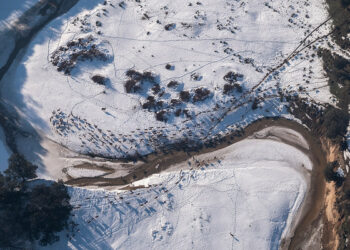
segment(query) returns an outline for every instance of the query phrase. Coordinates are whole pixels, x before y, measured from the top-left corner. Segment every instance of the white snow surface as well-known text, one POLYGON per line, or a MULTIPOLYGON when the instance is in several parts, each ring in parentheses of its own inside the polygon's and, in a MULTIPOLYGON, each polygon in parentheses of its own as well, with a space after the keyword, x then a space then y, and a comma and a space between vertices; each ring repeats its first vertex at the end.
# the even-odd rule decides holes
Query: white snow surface
POLYGON ((200 156, 200 165, 196 165, 197 159, 177 165, 175 170, 160 173, 134 183, 135 186, 143 185, 147 187, 131 191, 115 191, 93 190, 70 187, 71 201, 74 207, 73 220, 79 224, 74 235, 67 237, 65 233, 61 233, 61 240, 46 249, 242 249, 278 249, 281 238, 289 236, 298 218, 301 206, 309 187, 309 171, 312 167, 310 160, 305 154, 289 145, 269 139, 247 139, 215 152, 216 159, 211 153, 200 156))
POLYGON ((100 176, 106 174, 106 172, 101 170, 92 169, 76 168, 71 167, 67 169, 67 173, 70 177, 74 178, 89 177, 93 177, 100 176))
MULTIPOLYGON (((26 10, 33 6, 36 1, 20 0, 5 0, 1 2, 0 15, 0 37, 1 41, 0 48, 0 68, 5 65, 8 59, 10 54, 15 47, 16 35, 15 33, 11 31, 15 22, 22 14, 26 10)), ((19 29, 21 27, 16 27, 19 29)))
POLYGON ((7 147, 6 142, 6 140, 4 132, 2 128, 0 126, 0 172, 2 172, 8 168, 8 160, 11 154, 11 150, 7 147))
POLYGON ((252 137, 255 138, 273 138, 279 140, 282 138, 284 140, 299 146, 305 149, 309 149, 309 148, 308 144, 305 138, 299 133, 291 129, 276 126, 272 126, 255 133, 252 137))
POLYGON ((28 1, 29 0, 4 0, 1 2, 0 15, 0 30, 4 27, 11 25, 11 23, 19 17, 23 12, 24 11, 30 8, 36 1, 32 0, 28 1))
MULTIPOLYGON (((234 0, 204 0, 199 3, 182 1, 158 0, 137 1, 129 0, 120 5, 120 1, 108 1, 105 6, 101 0, 81 0, 69 12, 53 21, 36 36, 18 66, 13 66, 3 81, 3 98, 22 113, 23 117, 44 135, 76 152, 117 158, 135 154, 147 154, 166 144, 184 141, 201 141, 246 125, 259 118, 273 116, 283 116, 291 118, 278 94, 279 88, 287 91, 296 92, 321 102, 330 102, 332 98, 328 89, 321 62, 312 49, 306 50, 293 57, 287 64, 265 79, 259 88, 254 88, 272 68, 280 64, 314 28, 327 19, 327 11, 324 1, 314 0, 306 2, 284 1, 234 0), (126 72, 129 68, 139 72, 150 71, 155 77, 155 83, 146 82, 137 93, 126 93, 124 85, 128 79, 126 72), (91 49, 96 49, 104 55, 93 59, 77 59, 67 75, 54 65, 54 61, 62 63, 75 53, 91 49), (179 99, 180 90, 188 90, 193 97, 198 87, 207 89, 211 92, 205 100, 171 104, 172 99, 179 99), (141 108, 149 96, 153 96, 162 108, 154 108, 165 112, 168 122, 156 121, 155 112, 141 108), (242 94, 235 90, 228 94, 223 93, 224 85, 228 83, 222 78, 231 71, 241 75, 234 82, 243 88, 242 94), (94 75, 101 75, 107 78, 104 85, 95 84, 91 79, 94 75), (258 109, 252 110, 251 105, 254 98, 260 99, 258 109), (179 86, 175 88, 167 87, 168 82, 178 80, 179 86), (160 92, 156 93, 150 88, 158 83, 160 92), (90 41, 83 45, 77 45, 77 41, 90 41), (179 116, 174 115, 179 110, 179 116), (169 30, 164 29, 168 24, 169 30), (166 69, 168 63, 171 67, 166 69)), ((309 36, 309 42, 329 32, 329 24, 327 23, 309 36)), ((317 47, 327 43, 327 38, 313 44, 317 47)))

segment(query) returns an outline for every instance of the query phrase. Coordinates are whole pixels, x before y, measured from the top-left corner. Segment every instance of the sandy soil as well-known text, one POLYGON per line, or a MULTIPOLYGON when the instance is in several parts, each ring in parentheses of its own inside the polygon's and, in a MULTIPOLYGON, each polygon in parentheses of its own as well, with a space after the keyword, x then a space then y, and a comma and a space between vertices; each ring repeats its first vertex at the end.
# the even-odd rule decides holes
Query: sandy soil
MULTIPOLYGON (((266 137, 277 139, 295 147, 299 149, 310 156, 310 154, 306 149, 305 142, 299 139, 291 139, 291 137, 287 135, 281 136, 281 132, 275 129, 279 127, 281 127, 296 131, 304 137, 311 149, 319 144, 315 142, 312 136, 308 135, 309 132, 301 125, 293 121, 282 119, 265 119, 256 122, 246 127, 243 135, 228 135, 224 137, 220 144, 212 148, 203 148, 199 150, 191 152, 179 151, 174 150, 167 153, 163 153, 159 152, 151 154, 135 163, 122 161, 110 161, 111 166, 116 166, 122 164, 129 164, 131 171, 123 176, 118 176, 118 169, 115 170, 115 174, 116 178, 102 177, 79 178, 68 180, 66 184, 80 186, 105 186, 111 186, 126 185, 138 180, 142 179, 152 174, 161 172, 169 168, 169 167, 188 160, 195 156, 215 151, 226 147, 232 144, 247 138, 251 136, 255 133, 269 127, 276 127, 274 129, 270 129, 266 137)), ((90 164, 94 164, 93 160, 89 158, 90 164)), ((258 138, 262 136, 262 134, 255 136, 258 138)), ((114 176, 112 174, 108 176, 114 176)))
MULTIPOLYGON (((322 241, 323 243, 324 249, 334 250, 338 249, 339 241, 339 237, 337 233, 338 229, 340 225, 340 217, 336 207, 336 200, 337 196, 335 183, 326 183, 326 190, 324 200, 324 222, 323 237, 322 241)), ((326 153, 327 162, 332 162, 338 160, 341 155, 341 152, 338 146, 333 145, 330 140, 323 140, 323 147, 327 154, 326 153)))
POLYGON ((319 197, 313 199, 317 202, 311 206, 310 212, 314 211, 314 216, 310 216, 310 218, 305 217, 305 220, 300 223, 295 233, 295 239, 291 243, 289 247, 290 250, 299 249, 314 249, 337 250, 339 243, 339 238, 337 232, 340 225, 339 215, 336 208, 337 189, 334 183, 326 183, 324 177, 323 170, 327 163, 337 160, 341 160, 341 152, 338 146, 333 145, 332 142, 324 138, 321 138, 322 153, 324 153, 323 162, 318 169, 314 168, 314 177, 317 171, 318 174, 314 187, 320 189, 318 193, 319 197))
POLYGON ((337 230, 339 222, 339 215, 335 206, 337 196, 336 195, 336 188, 334 183, 333 182, 331 183, 326 183, 325 207, 325 219, 326 219, 324 231, 326 234, 328 230, 329 237, 325 235, 325 249, 332 249, 336 250, 338 248, 339 242, 339 238, 337 232, 337 230))
POLYGON ((222 142, 214 148, 204 148, 195 152, 173 151, 167 154, 157 153, 151 155, 136 164, 131 163, 133 170, 125 176, 115 178, 97 177, 89 177, 72 179, 65 182, 70 185, 90 187, 103 187, 109 189, 118 186, 129 188, 129 184, 133 182, 144 178, 152 174, 167 170, 171 166, 190 160, 202 154, 213 152, 217 150, 252 136, 259 138, 266 138, 279 140, 284 142, 297 148, 308 155, 313 163, 313 169, 311 173, 310 190, 304 202, 303 207, 298 219, 294 223, 296 228, 294 234, 290 235, 290 239, 283 239, 281 246, 282 249, 305 249, 304 246, 312 244, 314 246, 321 244, 320 232, 323 225, 320 219, 323 215, 325 192, 325 181, 323 173, 327 161, 319 139, 311 134, 305 127, 293 121, 282 119, 265 119, 256 122, 246 127, 243 134, 239 136, 234 136, 230 135, 226 136, 222 142), (289 133, 282 133, 279 128, 290 129, 289 133), (299 133, 306 141, 298 139, 295 132, 299 133), (255 133, 265 129, 265 133, 255 133), (310 243, 311 240, 315 241, 310 243))

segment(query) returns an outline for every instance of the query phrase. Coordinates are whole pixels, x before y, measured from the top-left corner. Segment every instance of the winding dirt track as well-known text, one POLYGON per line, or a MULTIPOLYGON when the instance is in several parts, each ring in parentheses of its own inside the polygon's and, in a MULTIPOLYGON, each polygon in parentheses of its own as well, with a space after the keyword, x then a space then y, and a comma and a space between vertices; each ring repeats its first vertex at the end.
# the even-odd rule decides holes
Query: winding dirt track
POLYGON ((326 156, 322 149, 320 139, 304 127, 296 122, 281 118, 277 119, 265 119, 257 121, 246 127, 243 134, 239 136, 226 135, 221 142, 216 147, 210 148, 204 148, 195 152, 175 151, 165 154, 156 153, 148 155, 146 158, 142 159, 144 162, 135 167, 133 171, 124 177, 113 178, 97 177, 90 177, 71 179, 65 183, 76 186, 98 186, 100 187, 126 185, 151 175, 165 170, 172 165, 186 161, 194 156, 215 151, 242 140, 267 127, 276 126, 291 129, 301 134, 305 139, 309 145, 310 149, 308 150, 292 143, 289 141, 283 141, 283 138, 278 138, 283 142, 295 147, 307 154, 313 163, 313 168, 311 175, 310 191, 306 196, 303 206, 299 223, 296 226, 294 236, 289 239, 283 240, 281 244, 281 249, 302 249, 303 244, 307 241, 311 231, 314 229, 316 223, 322 214, 325 192, 325 180, 323 174, 323 170, 326 165, 326 156))

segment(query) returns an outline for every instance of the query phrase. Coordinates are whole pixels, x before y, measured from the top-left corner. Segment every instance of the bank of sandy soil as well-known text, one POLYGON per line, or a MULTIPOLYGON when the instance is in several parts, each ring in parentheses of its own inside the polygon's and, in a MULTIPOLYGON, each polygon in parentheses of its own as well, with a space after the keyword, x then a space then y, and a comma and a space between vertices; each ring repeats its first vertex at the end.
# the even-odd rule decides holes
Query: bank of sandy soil
MULTIPOLYGON (((338 249, 339 243, 339 238, 338 231, 340 224, 341 226, 340 220, 340 216, 336 207, 337 189, 335 183, 331 182, 332 183, 326 183, 326 191, 324 201, 324 220, 323 239, 323 243, 324 249, 334 250, 338 249)), ((341 151, 338 145, 333 145, 331 141, 323 139, 322 141, 324 150, 326 153, 327 162, 339 161, 340 162, 342 161, 341 156, 341 151)))
MULTIPOLYGON (((320 235, 321 231, 313 237, 309 238, 323 223, 319 220, 323 217, 326 189, 326 184, 323 173, 327 160, 319 138, 316 137, 303 126, 296 122, 284 119, 263 119, 252 124, 246 127, 243 134, 239 135, 226 135, 216 147, 210 148, 203 148, 195 152, 173 151, 166 154, 159 153, 152 154, 145 158, 135 164, 129 163, 122 163, 132 168, 132 171, 122 176, 114 178, 109 178, 105 176, 76 178, 71 178, 65 183, 76 186, 103 187, 108 189, 117 186, 123 186, 128 189, 128 184, 168 169, 169 167, 188 160, 195 156, 216 151, 227 146, 250 137, 256 137, 258 131, 271 127, 280 127, 289 129, 297 132, 302 135, 306 142, 304 143, 297 143, 292 139, 293 135, 289 136, 278 134, 276 130, 259 137, 260 139, 269 138, 278 140, 297 148, 308 156, 313 164, 313 169, 311 173, 310 187, 299 215, 295 227, 294 235, 290 235, 290 238, 282 240, 281 245, 281 249, 302 249, 309 244, 316 246, 322 244, 320 235), (306 148, 305 143, 310 147, 306 148)), ((91 160, 89 168, 92 169, 94 165, 91 160)), ((332 200, 328 202, 332 205, 332 200)))

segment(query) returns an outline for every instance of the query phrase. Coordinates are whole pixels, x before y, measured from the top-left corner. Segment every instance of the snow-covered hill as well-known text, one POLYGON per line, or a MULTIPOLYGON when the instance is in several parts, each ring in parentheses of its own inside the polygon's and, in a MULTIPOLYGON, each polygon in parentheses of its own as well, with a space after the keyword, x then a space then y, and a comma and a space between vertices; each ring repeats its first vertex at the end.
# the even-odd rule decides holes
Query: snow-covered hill
POLYGON ((0 31, 11 26, 23 13, 25 11, 34 5, 35 1, 33 0, 13 0, 9 1, 6 1, 6 3, 2 3, 0 10, 0 31))
POLYGON ((11 154, 11 150, 7 147, 6 142, 6 140, 4 132, 2 128, 0 128, 0 172, 1 172, 7 169, 8 165, 8 160, 11 154))
MULTIPOLYGON (((117 158, 138 154, 147 154, 171 143, 180 142, 194 144, 222 133, 247 124, 261 117, 284 115, 290 117, 279 95, 280 90, 301 93, 322 102, 332 101, 323 72, 321 61, 313 48, 300 50, 306 45, 329 31, 329 22, 317 27, 328 18, 324 1, 248 1, 206 0, 197 2, 148 0, 138 1, 110 1, 82 0, 65 15, 52 22, 34 39, 19 67, 14 67, 4 80, 6 84, 6 98, 9 104, 18 108, 32 125, 53 140, 77 152, 117 158)), ((315 48, 326 45, 327 38, 314 43, 315 48)))
MULTIPOLYGON (((80 0, 75 6, 42 29, 27 48, 20 53, 1 82, 1 92, 4 104, 37 130, 42 148, 33 153, 41 165, 39 176, 54 179, 61 178, 64 170, 70 178, 92 177, 110 174, 107 168, 79 168, 70 163, 81 161, 80 154, 116 158, 149 154, 174 143, 185 147, 194 146, 241 128, 260 118, 282 116, 295 119, 287 110, 287 102, 281 93, 302 96, 317 102, 333 103, 334 99, 329 91, 321 59, 317 55, 317 48, 333 45, 326 36, 332 29, 324 1, 261 0, 202 0, 198 1, 168 0, 80 0)), ((69 187, 74 208, 73 221, 79 224, 73 234, 62 233, 60 241, 48 248, 57 249, 278 249, 281 240, 290 236, 300 215, 302 203, 308 191, 312 164, 305 153, 309 148, 302 136, 288 131, 289 140, 273 140, 286 133, 282 128, 272 139, 248 139, 215 152, 198 156, 187 162, 173 166, 169 170, 134 183, 133 191, 126 191, 120 188, 115 191, 97 190, 69 187)), ((7 60, 11 50, 2 49, 0 65, 7 60)), ((30 143, 18 143, 20 151, 33 150, 30 143)), ((114 171, 110 175, 121 176, 128 172, 124 167, 123 172, 114 171)), ((36 140, 25 134, 18 142, 36 140)), ((14 44, 9 38, 4 48, 12 48, 14 44)), ((82 156, 87 162, 91 158, 82 156)))
MULTIPOLYGON (((151 176, 133 184, 138 187, 147 186, 133 191, 120 191, 113 192, 75 188, 70 189, 74 209, 73 221, 79 224, 69 237, 62 233, 60 241, 46 249, 229 249, 278 249, 281 238, 290 236, 301 210, 301 206, 309 187, 309 180, 312 164, 305 154, 289 145, 269 139, 248 139, 216 152, 198 156, 185 163, 174 166, 167 172, 151 176)), ((288 135, 289 130, 281 129, 283 135, 288 135)), ((297 139, 293 141, 303 146, 304 142, 297 139)))

